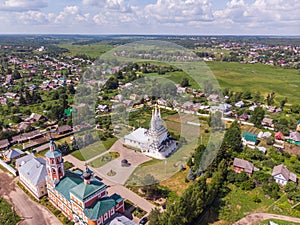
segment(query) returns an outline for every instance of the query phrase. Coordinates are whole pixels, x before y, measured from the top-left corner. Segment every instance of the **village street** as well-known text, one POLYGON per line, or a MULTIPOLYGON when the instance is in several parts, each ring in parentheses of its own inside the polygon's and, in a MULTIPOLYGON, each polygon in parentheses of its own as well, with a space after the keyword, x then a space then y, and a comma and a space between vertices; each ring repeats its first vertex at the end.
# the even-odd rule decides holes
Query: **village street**
POLYGON ((291 222, 300 223, 300 218, 292 217, 281 215, 265 213, 253 213, 248 215, 242 219, 234 223, 233 225, 248 225, 255 224, 258 222, 270 219, 274 219, 287 221, 291 222))
POLYGON ((20 225, 35 225, 39 224, 48 225, 61 225, 61 222, 50 212, 46 208, 39 204, 31 200, 16 184, 18 178, 14 179, 11 175, 0 170, 0 196, 2 197, 11 203, 18 214, 21 218, 20 225))

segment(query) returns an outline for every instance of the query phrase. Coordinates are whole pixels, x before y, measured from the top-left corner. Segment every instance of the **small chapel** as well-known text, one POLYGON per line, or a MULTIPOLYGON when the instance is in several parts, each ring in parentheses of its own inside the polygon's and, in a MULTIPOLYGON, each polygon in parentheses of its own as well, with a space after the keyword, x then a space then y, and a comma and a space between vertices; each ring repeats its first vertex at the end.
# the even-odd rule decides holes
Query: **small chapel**
POLYGON ((61 151, 57 149, 53 139, 50 142, 50 150, 45 154, 47 175, 46 179, 48 196, 53 205, 54 205, 60 210, 72 221, 76 222, 76 224, 85 225, 102 225, 106 224, 118 214, 124 212, 124 200, 120 195, 114 194, 108 197, 107 186, 102 182, 93 176, 93 173, 87 166, 84 172, 78 171, 80 170, 74 172, 64 169, 64 162, 61 151))
POLYGON ((134 131, 128 135, 124 136, 124 142, 125 146, 127 146, 140 149, 142 153, 148 156, 159 159, 164 159, 171 155, 177 148, 176 139, 173 138, 168 131, 165 126, 164 126, 159 107, 156 104, 152 112, 152 116, 149 129, 139 128, 134 131))

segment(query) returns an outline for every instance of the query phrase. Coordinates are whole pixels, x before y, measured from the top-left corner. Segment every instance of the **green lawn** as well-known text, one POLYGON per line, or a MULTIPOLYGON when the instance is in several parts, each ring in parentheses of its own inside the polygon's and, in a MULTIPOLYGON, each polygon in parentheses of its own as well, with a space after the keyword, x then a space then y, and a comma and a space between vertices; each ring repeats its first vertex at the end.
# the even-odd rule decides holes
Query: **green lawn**
POLYGON ((90 166, 94 168, 98 168, 115 159, 119 157, 119 155, 115 154, 108 153, 96 159, 89 163, 90 166))
POLYGON ((19 224, 17 223, 21 220, 20 218, 17 214, 12 208, 12 207, 7 201, 2 198, 0 198, 0 224, 5 224, 10 225, 19 224))
POLYGON ((113 137, 115 138, 110 138, 104 141, 98 141, 82 149, 76 151, 71 154, 73 156, 82 161, 88 160, 110 149, 113 144, 117 141, 117 138, 113 137))

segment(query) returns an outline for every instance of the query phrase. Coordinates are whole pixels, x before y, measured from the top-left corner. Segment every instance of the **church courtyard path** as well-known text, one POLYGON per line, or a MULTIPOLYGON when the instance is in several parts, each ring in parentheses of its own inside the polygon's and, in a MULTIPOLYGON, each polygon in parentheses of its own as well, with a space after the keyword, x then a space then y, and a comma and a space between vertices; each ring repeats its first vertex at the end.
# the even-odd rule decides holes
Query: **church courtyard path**
POLYGON ((101 174, 101 176, 113 181, 113 182, 118 183, 124 185, 127 180, 137 167, 141 164, 150 160, 152 159, 139 152, 136 152, 123 146, 123 141, 119 140, 110 148, 109 152, 117 152, 121 155, 118 158, 109 162, 103 166, 95 169, 96 170, 101 174), (130 166, 126 167, 122 167, 121 162, 124 158, 125 159, 130 163, 130 166), (117 174, 113 176, 109 176, 106 174, 112 170, 117 174))
MULTIPOLYGON (((109 195, 116 193, 120 194, 120 195, 126 199, 127 199, 145 211, 149 213, 149 212, 156 207, 145 199, 141 197, 119 183, 121 182, 115 182, 115 180, 110 178, 112 178, 113 177, 104 176, 103 172, 98 168, 99 169, 93 169, 95 176, 99 176, 105 184, 109 186, 107 190, 108 190, 109 195)), ((64 160, 71 162, 74 166, 82 170, 86 169, 85 168, 85 161, 81 161, 71 155, 66 155, 68 156, 64 156, 64 160)), ((121 149, 122 148, 126 149, 127 151, 131 151, 135 154, 134 150, 130 150, 123 147, 122 143, 119 139, 111 148, 110 151, 115 151, 120 150, 120 157, 117 159, 120 159, 119 164, 123 158, 123 157, 127 157, 129 155, 124 155, 121 149)), ((126 158, 132 165, 129 167, 134 167, 134 165, 138 165, 136 163, 140 162, 139 164, 142 162, 136 158, 135 159, 133 154, 132 157, 134 158, 128 157, 130 158, 126 158)), ((142 155, 143 159, 147 161, 151 159, 139 153, 139 155, 142 155), (148 158, 147 160, 145 159, 148 158)), ((110 162, 114 162, 116 160, 114 160, 110 162)))

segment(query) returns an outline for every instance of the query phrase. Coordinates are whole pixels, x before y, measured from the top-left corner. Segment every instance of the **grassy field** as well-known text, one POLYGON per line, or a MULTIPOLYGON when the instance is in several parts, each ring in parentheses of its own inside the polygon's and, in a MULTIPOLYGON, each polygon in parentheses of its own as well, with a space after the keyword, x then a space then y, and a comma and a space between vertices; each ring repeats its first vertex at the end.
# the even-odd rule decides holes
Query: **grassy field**
POLYGON ((84 54, 91 57, 95 58, 112 49, 112 46, 107 45, 103 44, 98 44, 80 45, 74 45, 71 43, 65 43, 63 44, 59 44, 58 46, 60 47, 69 49, 70 51, 73 56, 80 54, 84 54))
POLYGON ((0 198, 0 224, 5 224, 9 225, 18 224, 18 223, 21 219, 20 218, 15 211, 13 211, 12 207, 7 201, 2 198, 0 198))
POLYGON ((115 159, 119 157, 120 156, 115 153, 113 155, 112 153, 108 153, 96 159, 89 163, 90 166, 94 168, 98 168, 115 159))
POLYGON ((293 69, 286 69, 260 64, 244 64, 238 63, 216 62, 208 62, 207 64, 217 78, 222 88, 229 88, 235 91, 244 91, 248 90, 253 93, 260 91, 260 93, 265 95, 268 93, 275 92, 278 99, 282 99, 287 96, 289 103, 299 103, 299 95, 300 79, 300 75, 298 71, 293 69))
POLYGON ((161 186, 165 187, 169 190, 175 193, 179 196, 181 196, 184 191, 185 190, 193 183, 191 182, 186 183, 185 180, 189 172, 189 170, 184 170, 186 171, 182 171, 178 172, 172 176, 168 179, 165 180, 160 183, 161 186))
POLYGON ((110 149, 110 148, 117 140, 117 138, 111 138, 104 141, 98 141, 82 149, 76 151, 71 154, 72 155, 78 159, 82 161, 88 160, 110 149))
POLYGON ((287 200, 286 195, 282 195, 280 199, 276 201, 272 199, 265 198, 262 188, 258 187, 252 190, 248 191, 242 190, 234 185, 230 184, 227 186, 230 190, 229 194, 225 196, 222 200, 224 201, 225 205, 222 209, 219 216, 221 220, 227 221, 227 224, 231 224, 236 221, 246 216, 247 213, 252 212, 265 212, 290 216, 295 217, 300 217, 300 211, 297 209, 291 209, 291 204, 287 200), (256 203, 252 200, 256 195, 261 201, 260 203, 256 203))

